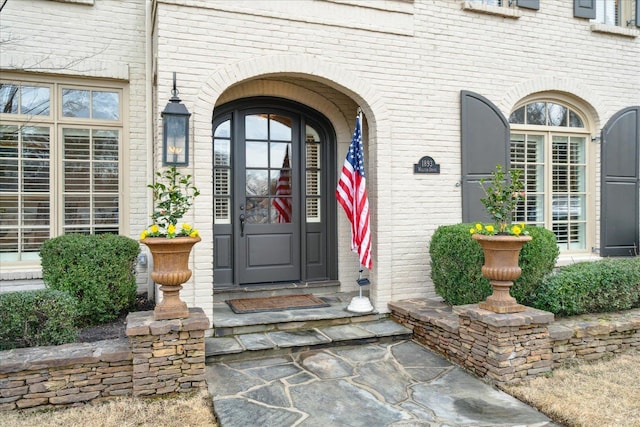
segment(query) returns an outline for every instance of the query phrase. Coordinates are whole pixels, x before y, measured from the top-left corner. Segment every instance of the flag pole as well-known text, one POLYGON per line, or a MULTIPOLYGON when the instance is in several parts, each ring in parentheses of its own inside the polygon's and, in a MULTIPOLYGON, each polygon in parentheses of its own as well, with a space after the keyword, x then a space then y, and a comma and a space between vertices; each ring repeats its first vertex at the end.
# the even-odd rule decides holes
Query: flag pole
MULTIPOLYGON (((359 296, 353 297, 350 303, 347 308, 348 311, 359 313, 367 313, 373 311, 373 307, 368 297, 362 295, 362 290, 363 286, 370 285, 370 281, 366 278, 362 278, 363 267, 358 256, 358 276, 357 283, 359 287, 359 296)), ((357 107, 357 119, 360 127, 362 130, 362 121, 363 113, 361 107, 357 107)))

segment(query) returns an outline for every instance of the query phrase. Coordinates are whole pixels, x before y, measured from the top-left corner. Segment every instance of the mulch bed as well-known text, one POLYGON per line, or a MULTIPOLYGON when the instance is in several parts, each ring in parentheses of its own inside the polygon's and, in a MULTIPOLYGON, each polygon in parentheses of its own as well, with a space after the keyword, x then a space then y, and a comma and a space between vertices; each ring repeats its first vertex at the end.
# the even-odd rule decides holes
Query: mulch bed
POLYGON ((126 318, 129 312, 146 311, 154 310, 155 303, 147 299, 147 293, 137 295, 134 307, 129 310, 124 312, 116 319, 108 323, 89 327, 81 329, 75 342, 92 342, 110 339, 126 338, 126 318))

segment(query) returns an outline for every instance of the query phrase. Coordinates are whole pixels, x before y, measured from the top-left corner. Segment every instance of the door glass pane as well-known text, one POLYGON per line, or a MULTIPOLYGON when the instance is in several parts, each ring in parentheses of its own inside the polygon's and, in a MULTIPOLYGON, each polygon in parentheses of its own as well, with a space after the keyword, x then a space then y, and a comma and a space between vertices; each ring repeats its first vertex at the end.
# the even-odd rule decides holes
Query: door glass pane
POLYGON ((269 196, 269 189, 268 170, 246 170, 246 196, 269 196))
POLYGON ((218 125, 215 130, 214 133, 214 137, 217 138, 230 138, 230 120, 226 120, 218 125))
MULTIPOLYGON (((272 205, 271 218, 273 223, 288 223, 292 222, 292 201, 291 174, 291 170, 287 168, 284 168, 280 170, 272 170, 272 184, 274 197, 272 201, 272 205)), ((288 159, 285 163, 288 163, 288 159)))
POLYGON ((270 168, 288 168, 293 167, 291 161, 291 157, 289 154, 291 149, 290 144, 286 143, 270 143, 270 168))
POLYGON ((231 224, 230 211, 230 198, 214 198, 214 204, 215 222, 219 224, 231 224))
POLYGON ((268 119, 266 115, 247 115, 245 118, 245 139, 251 139, 268 140, 268 119))
POLYGON ((214 166, 230 166, 230 140, 220 139, 216 138, 214 142, 214 166))
POLYGON ((62 111, 64 117, 90 118, 90 91, 86 90, 64 89, 63 88, 62 111))
POLYGON ((214 175, 214 193, 217 195, 231 195, 230 174, 230 169, 216 169, 214 175))
POLYGON ((291 118, 285 116, 277 115, 270 115, 270 140, 291 141, 292 132, 291 131, 291 118))
POLYGON ((268 153, 269 145, 267 142, 259 141, 246 141, 246 167, 255 168, 267 168, 269 164, 269 160, 268 153))
POLYGON ((316 198, 308 197, 306 200, 306 221, 312 223, 319 223, 321 220, 320 199, 316 198))
POLYGON ((246 214, 246 223, 251 224, 265 224, 269 223, 269 198, 251 198, 246 198, 246 204, 245 208, 246 214))

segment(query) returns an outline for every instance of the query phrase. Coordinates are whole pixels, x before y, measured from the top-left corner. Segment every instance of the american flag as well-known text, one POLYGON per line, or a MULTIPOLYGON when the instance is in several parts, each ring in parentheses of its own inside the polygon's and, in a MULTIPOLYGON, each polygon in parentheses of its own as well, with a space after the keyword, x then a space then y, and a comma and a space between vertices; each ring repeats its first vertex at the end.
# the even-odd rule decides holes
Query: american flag
POLYGON ((368 269, 372 269, 371 246, 371 237, 369 207, 366 184, 360 117, 357 117, 353 137, 342 170, 336 191, 337 200, 342 206, 351 224, 351 250, 359 254, 360 264, 368 269))
POLYGON ((276 185, 276 191, 275 193, 276 197, 273 201, 273 205, 277 212, 277 223, 290 223, 292 214, 291 189, 291 173, 289 155, 289 150, 287 145, 282 167, 280 171, 276 185))

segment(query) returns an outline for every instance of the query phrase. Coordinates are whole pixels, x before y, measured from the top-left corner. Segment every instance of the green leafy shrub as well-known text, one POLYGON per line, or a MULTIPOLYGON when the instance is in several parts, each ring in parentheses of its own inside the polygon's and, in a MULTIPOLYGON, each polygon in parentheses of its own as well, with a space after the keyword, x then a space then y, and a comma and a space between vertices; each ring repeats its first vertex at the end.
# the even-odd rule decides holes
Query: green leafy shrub
POLYGON ((37 346, 56 345, 73 342, 78 334, 75 325, 77 317, 77 300, 65 292, 47 289, 39 289, 41 290, 13 292, 0 294, 0 350, 37 346))
POLYGON ((134 271, 136 259, 140 251, 138 242, 125 236, 109 234, 91 235, 68 234, 46 241, 41 248, 40 254, 42 261, 43 279, 47 287, 67 292, 78 300, 80 317, 83 324, 99 324, 115 319, 125 309, 133 305, 136 295, 136 285, 134 271))
POLYGON ((605 259, 593 262, 583 262, 570 265, 562 268, 556 273, 546 278, 535 292, 533 306, 540 309, 548 311, 560 316, 567 316, 580 314, 624 310, 640 306, 640 258, 605 259))
MULTIPOLYGON (((490 282, 482 276, 481 269, 484 262, 484 257, 481 246, 471 238, 469 230, 474 224, 457 224, 438 227, 433 235, 430 243, 431 275, 436 291, 446 301, 454 305, 471 304, 485 300, 492 292, 490 282)), ((511 293, 520 303, 529 304, 533 293, 544 277, 552 272, 559 253, 554 233, 541 227, 528 226, 527 229, 533 240, 523 246, 519 260, 522 271, 521 277, 514 282, 511 293)))

